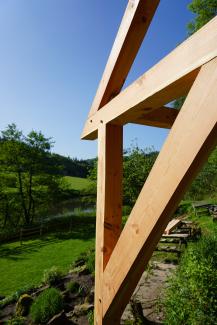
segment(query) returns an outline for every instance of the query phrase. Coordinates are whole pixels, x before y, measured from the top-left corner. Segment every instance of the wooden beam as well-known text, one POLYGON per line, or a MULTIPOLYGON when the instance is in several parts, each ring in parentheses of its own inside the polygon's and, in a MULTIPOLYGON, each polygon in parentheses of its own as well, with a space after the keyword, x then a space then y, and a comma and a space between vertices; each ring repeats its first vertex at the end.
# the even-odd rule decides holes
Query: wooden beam
POLYGON ((154 249, 183 195, 195 176, 207 159, 211 151, 217 143, 217 58, 202 67, 200 72, 176 120, 164 145, 134 207, 111 256, 103 275, 103 312, 104 316, 103 325, 113 324, 113 318, 120 317, 134 290, 154 249))
MULTIPOLYGON (((149 126, 161 128, 166 128, 170 129, 172 126, 179 112, 179 110, 170 108, 168 107, 161 107, 154 110, 152 109, 154 108, 148 108, 144 109, 144 112, 133 111, 128 114, 127 119, 125 116, 123 120, 121 117, 120 117, 115 120, 115 125, 123 125, 128 123, 132 123, 137 124, 149 126)), ((96 131, 91 134, 91 139, 95 139, 97 136, 97 131, 96 131)))
POLYGON ((152 108, 150 108, 150 113, 146 110, 144 114, 139 114, 141 115, 137 116, 136 113, 134 117, 132 113, 132 118, 129 114, 128 120, 128 123, 132 123, 137 124, 152 126, 162 128, 166 128, 170 129, 178 116, 179 110, 166 107, 162 107, 155 110, 152 110, 152 108))
POLYGON ((162 106, 174 99, 187 93, 190 89, 198 73, 201 66, 217 56, 217 16, 196 33, 189 38, 166 57, 127 88, 107 104, 93 116, 86 121, 82 136, 83 139, 93 139, 97 137, 97 131, 100 124, 112 123, 115 124, 117 119, 128 122, 128 115, 132 112, 139 114, 143 114, 145 109, 151 107, 154 109, 162 106))
POLYGON ((95 275, 96 279, 95 284, 95 325, 102 325, 102 304, 103 298, 102 294, 103 274, 104 269, 108 262, 111 254, 120 235, 121 230, 122 212, 122 167, 123 145, 123 130, 122 126, 102 125, 99 129, 98 151, 99 155, 98 164, 97 200, 96 240, 96 262, 95 275))
POLYGON ((172 219, 168 224, 164 232, 165 235, 167 235, 171 234, 172 230, 173 230, 179 226, 182 222, 182 219, 172 219))
POLYGON ((104 72, 95 97, 90 111, 89 116, 93 115, 99 109, 106 104, 119 93, 123 85, 134 60, 150 24, 159 3, 159 0, 130 0, 128 4, 124 15, 116 38, 113 46, 104 72))

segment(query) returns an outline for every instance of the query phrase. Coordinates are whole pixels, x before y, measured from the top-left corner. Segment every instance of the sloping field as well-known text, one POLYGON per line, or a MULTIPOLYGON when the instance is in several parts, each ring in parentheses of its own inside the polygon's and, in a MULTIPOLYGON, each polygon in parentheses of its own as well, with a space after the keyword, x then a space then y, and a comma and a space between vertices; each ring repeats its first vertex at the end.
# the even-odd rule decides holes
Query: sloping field
POLYGON ((80 190, 84 190, 88 188, 92 183, 89 179, 76 177, 66 176, 63 177, 64 187, 65 187, 69 189, 80 190))

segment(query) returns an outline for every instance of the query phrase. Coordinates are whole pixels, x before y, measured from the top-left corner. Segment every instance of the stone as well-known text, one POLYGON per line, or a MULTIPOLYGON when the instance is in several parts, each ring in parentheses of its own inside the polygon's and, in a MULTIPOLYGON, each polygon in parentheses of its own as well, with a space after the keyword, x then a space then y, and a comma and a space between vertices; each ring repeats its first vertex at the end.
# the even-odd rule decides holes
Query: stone
POLYGON ((33 299, 30 295, 26 294, 22 294, 24 295, 21 295, 17 302, 16 307, 16 315, 19 316, 27 316, 29 312, 31 305, 33 301, 33 299))
POLYGON ((78 260, 74 263, 74 267, 77 267, 85 265, 85 260, 84 259, 80 259, 78 260))
POLYGON ((82 275, 86 275, 90 274, 90 273, 86 265, 83 265, 76 267, 71 270, 70 269, 70 273, 76 273, 80 276, 82 275))
POLYGON ((75 325, 75 323, 74 323, 67 318, 67 317, 63 310, 62 312, 52 317, 47 324, 48 325, 75 325))
POLYGON ((90 272, 85 264, 83 267, 81 267, 80 271, 78 273, 79 276, 86 275, 90 274, 90 272))
POLYGON ((94 305, 93 304, 85 303, 81 305, 76 305, 74 308, 73 312, 74 316, 79 316, 86 315, 88 312, 93 310, 94 309, 94 305))
POLYGON ((93 304, 94 302, 94 290, 92 289, 85 299, 85 303, 93 304))

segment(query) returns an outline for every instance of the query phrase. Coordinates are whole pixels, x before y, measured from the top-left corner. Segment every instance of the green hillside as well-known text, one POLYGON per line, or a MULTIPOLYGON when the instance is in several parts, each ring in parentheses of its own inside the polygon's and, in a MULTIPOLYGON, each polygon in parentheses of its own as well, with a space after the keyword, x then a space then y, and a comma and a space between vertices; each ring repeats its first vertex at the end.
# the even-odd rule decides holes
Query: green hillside
POLYGON ((64 176, 63 179, 63 184, 64 188, 75 190, 84 190, 88 189, 89 185, 90 187, 92 183, 89 179, 76 177, 66 176, 64 176))

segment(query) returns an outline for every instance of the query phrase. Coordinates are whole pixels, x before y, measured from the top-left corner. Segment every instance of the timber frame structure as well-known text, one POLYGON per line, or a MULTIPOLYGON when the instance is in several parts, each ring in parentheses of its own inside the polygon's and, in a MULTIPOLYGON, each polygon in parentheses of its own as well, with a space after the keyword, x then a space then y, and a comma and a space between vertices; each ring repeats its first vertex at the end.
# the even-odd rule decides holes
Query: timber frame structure
POLYGON ((92 140, 98 138, 98 166, 96 242, 95 299, 95 325, 113 325, 120 324, 120 318, 158 242, 172 215, 188 187, 202 166, 217 143, 217 16, 197 32, 186 40, 156 65, 121 92, 122 87, 157 8, 160 0, 129 0, 125 13, 83 131, 82 138, 92 140), (171 129, 163 147, 148 177, 125 226, 121 232, 122 208, 122 167, 123 125, 128 123, 134 123, 171 129), (164 106, 173 100, 188 93, 188 95, 180 112, 164 106))

